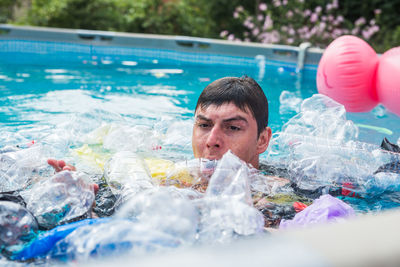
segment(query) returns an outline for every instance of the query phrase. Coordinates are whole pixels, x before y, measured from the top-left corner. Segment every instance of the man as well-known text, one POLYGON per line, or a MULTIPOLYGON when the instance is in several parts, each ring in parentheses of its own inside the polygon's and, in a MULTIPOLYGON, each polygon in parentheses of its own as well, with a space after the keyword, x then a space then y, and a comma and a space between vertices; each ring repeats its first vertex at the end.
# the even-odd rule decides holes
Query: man
MULTIPOLYGON (((250 77, 245 76, 240 78, 232 77, 227 77, 216 80, 207 86, 200 95, 195 110, 195 122, 193 128, 192 141, 193 153, 196 158, 219 159, 230 149, 237 156, 254 167, 259 169, 259 154, 263 153, 267 148, 271 137, 271 129, 267 126, 268 120, 268 102, 266 97, 260 86, 250 77)), ((67 170, 75 170, 74 166, 67 164, 62 160, 49 159, 48 163, 55 168, 56 171, 67 170)))
POLYGON ((259 154, 263 153, 267 148, 271 137, 271 129, 267 126, 268 120, 268 102, 266 97, 260 86, 250 77, 245 76, 241 78, 231 77, 222 78, 213 82, 204 89, 199 98, 195 110, 195 122, 193 128, 192 141, 193 153, 196 158, 219 159, 230 149, 236 155, 244 161, 250 164, 255 168, 259 168, 259 154))

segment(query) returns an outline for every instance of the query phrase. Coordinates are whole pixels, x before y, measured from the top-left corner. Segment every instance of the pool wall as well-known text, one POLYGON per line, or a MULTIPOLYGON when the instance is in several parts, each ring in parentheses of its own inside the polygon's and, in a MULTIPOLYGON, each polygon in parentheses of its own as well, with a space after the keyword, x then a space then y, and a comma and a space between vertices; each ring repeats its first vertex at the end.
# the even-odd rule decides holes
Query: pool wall
POLYGON ((115 55, 131 55, 138 54, 151 57, 159 56, 180 61, 203 63, 220 63, 227 62, 227 56, 229 64, 241 64, 245 63, 254 64, 254 60, 264 62, 268 64, 290 65, 298 69, 309 68, 315 69, 322 55, 323 50, 311 47, 306 43, 298 47, 292 46, 237 42, 231 42, 223 40, 178 36, 125 33, 85 30, 79 30, 39 27, 17 26, 5 24, 0 24, 0 40, 14 41, 5 45, 0 45, 0 52, 33 52, 36 44, 40 43, 42 53, 50 53, 55 50, 59 51, 71 52, 76 51, 88 56, 115 55), (149 49, 168 52, 155 55, 153 51, 149 53, 149 49))

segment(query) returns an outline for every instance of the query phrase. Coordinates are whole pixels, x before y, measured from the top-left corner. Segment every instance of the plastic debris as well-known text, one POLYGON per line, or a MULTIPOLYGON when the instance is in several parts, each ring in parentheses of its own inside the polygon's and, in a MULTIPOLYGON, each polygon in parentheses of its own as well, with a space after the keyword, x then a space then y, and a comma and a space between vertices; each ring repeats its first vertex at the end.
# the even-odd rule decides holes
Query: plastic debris
POLYGON ((59 241, 49 254, 50 258, 66 261, 76 260, 82 262, 97 258, 101 258, 115 256, 120 256, 126 254, 138 256, 148 253, 153 253, 170 249, 175 248, 181 245, 180 240, 171 235, 164 233, 144 224, 140 224, 127 220, 120 220, 116 219, 109 222, 96 225, 81 227, 71 233, 64 239, 59 241))
POLYGON ((38 226, 36 220, 30 212, 25 208, 19 204, 8 201, 0 201, 0 252, 5 254, 9 256, 13 252, 17 250, 26 242, 28 242, 35 237, 38 230, 38 226))
POLYGON ((50 229, 58 225, 74 220, 86 218, 92 216, 90 214, 94 199, 94 192, 93 185, 85 180, 85 176, 83 173, 67 171, 62 171, 49 178, 36 183, 32 188, 22 193, 27 205, 27 207, 35 216, 39 224, 39 226, 45 229, 50 229))
POLYGON ((283 90, 281 94, 279 99, 280 103, 279 112, 280 114, 297 113, 300 111, 300 106, 303 100, 302 98, 296 96, 296 94, 288 91, 283 90))
POLYGON ((284 229, 300 227, 306 227, 311 225, 324 223, 329 222, 337 222, 343 219, 355 216, 355 212, 352 207, 347 204, 341 200, 337 198, 331 196, 327 194, 322 196, 314 201, 312 204, 303 210, 296 214, 292 220, 282 220, 280 224, 280 229, 284 229))
POLYGON ((116 216, 118 218, 128 218, 132 219, 140 224, 145 225, 154 229, 173 236, 178 239, 183 243, 193 243, 196 235, 198 220, 198 214, 193 203, 183 194, 177 194, 180 190, 174 189, 171 187, 163 187, 143 192, 134 196, 117 211, 116 216))
POLYGON ((352 121, 346 120, 346 113, 344 107, 326 96, 316 95, 303 101, 300 113, 292 118, 283 128, 281 133, 276 134, 271 142, 268 155, 268 161, 272 163, 283 164, 290 170, 289 177, 296 187, 302 190, 314 191, 320 188, 326 188, 325 194, 333 189, 351 184, 351 191, 363 196, 379 195, 386 190, 390 190, 396 187, 400 187, 400 180, 397 186, 391 178, 386 183, 379 177, 380 181, 376 183, 377 178, 374 174, 380 167, 393 161, 393 154, 383 150, 378 146, 357 141, 358 129, 352 121))
POLYGON ((93 225, 109 222, 111 220, 108 218, 102 218, 100 219, 87 219, 72 223, 56 227, 46 232, 44 232, 37 236, 37 238, 27 245, 20 250, 16 252, 12 255, 12 259, 17 260, 28 260, 34 258, 41 258, 46 257, 48 253, 52 250, 56 243, 66 237, 71 233, 77 229, 84 226, 93 225))
POLYGON ((43 172, 48 168, 47 162, 43 158, 42 147, 39 145, 32 145, 31 147, 24 149, 2 149, 6 152, 0 154, 0 192, 11 191, 21 189, 26 187, 35 176, 37 176, 43 172))
POLYGON ((211 243, 209 242, 222 243, 227 242, 239 236, 245 236, 258 234, 263 231, 264 222, 263 215, 256 209, 252 205, 249 183, 250 176, 253 169, 249 167, 235 155, 228 151, 218 162, 217 166, 211 178, 204 198, 195 201, 199 209, 201 215, 198 234, 200 243, 211 243))
POLYGON ((121 151, 114 154, 110 160, 106 163, 105 167, 104 176, 107 182, 110 186, 111 191, 116 195, 120 195, 122 199, 126 199, 130 196, 152 188, 154 187, 150 173, 143 159, 134 153, 127 151, 121 151))

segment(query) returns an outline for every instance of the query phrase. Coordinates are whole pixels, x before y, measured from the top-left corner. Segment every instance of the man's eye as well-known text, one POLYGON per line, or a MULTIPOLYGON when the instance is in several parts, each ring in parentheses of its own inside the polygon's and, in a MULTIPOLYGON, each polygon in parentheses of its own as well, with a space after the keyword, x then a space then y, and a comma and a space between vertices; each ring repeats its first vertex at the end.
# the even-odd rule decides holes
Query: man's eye
POLYGON ((209 124, 205 123, 201 123, 197 125, 201 128, 206 128, 210 126, 209 124))
POLYGON ((230 131, 231 130, 234 131, 238 131, 242 128, 235 126, 232 125, 228 127, 230 131))

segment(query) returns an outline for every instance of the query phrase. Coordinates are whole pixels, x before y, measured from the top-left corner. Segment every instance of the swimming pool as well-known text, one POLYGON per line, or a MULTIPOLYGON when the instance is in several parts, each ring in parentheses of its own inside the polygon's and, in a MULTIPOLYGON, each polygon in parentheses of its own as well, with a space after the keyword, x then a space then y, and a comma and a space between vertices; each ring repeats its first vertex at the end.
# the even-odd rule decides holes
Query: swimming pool
MULTIPOLYGON (((256 79, 264 90, 270 103, 270 126, 274 132, 280 132, 283 125, 299 112, 301 102, 316 93, 315 78, 317 68, 315 64, 307 64, 301 73, 296 71, 296 63, 292 61, 286 62, 262 56, 242 56, 177 50, 107 45, 91 40, 91 44, 42 40, 29 40, 25 38, 10 38, 0 41, 0 98, 2 102, 0 109, 0 147, 13 146, 28 147, 31 142, 47 145, 44 155, 76 161, 68 151, 96 138, 92 132, 105 124, 115 124, 123 133, 115 136, 110 148, 126 147, 144 154, 179 161, 192 159, 191 144, 191 130, 193 111, 197 98, 204 87, 212 81, 221 77, 247 75, 256 79)), ((385 111, 381 106, 370 113, 346 115, 357 124, 378 126, 380 130, 359 127, 360 133, 356 140, 379 145, 383 137, 388 137, 393 143, 398 141, 400 130, 400 118, 385 111)), ((393 201, 397 204, 396 195, 391 201, 386 199, 390 208, 393 201)), ((373 205, 377 202, 367 202, 364 206, 373 205)), ((380 210, 381 207, 371 207, 371 210, 380 210)), ((201 42, 194 42, 201 48, 201 42)))

